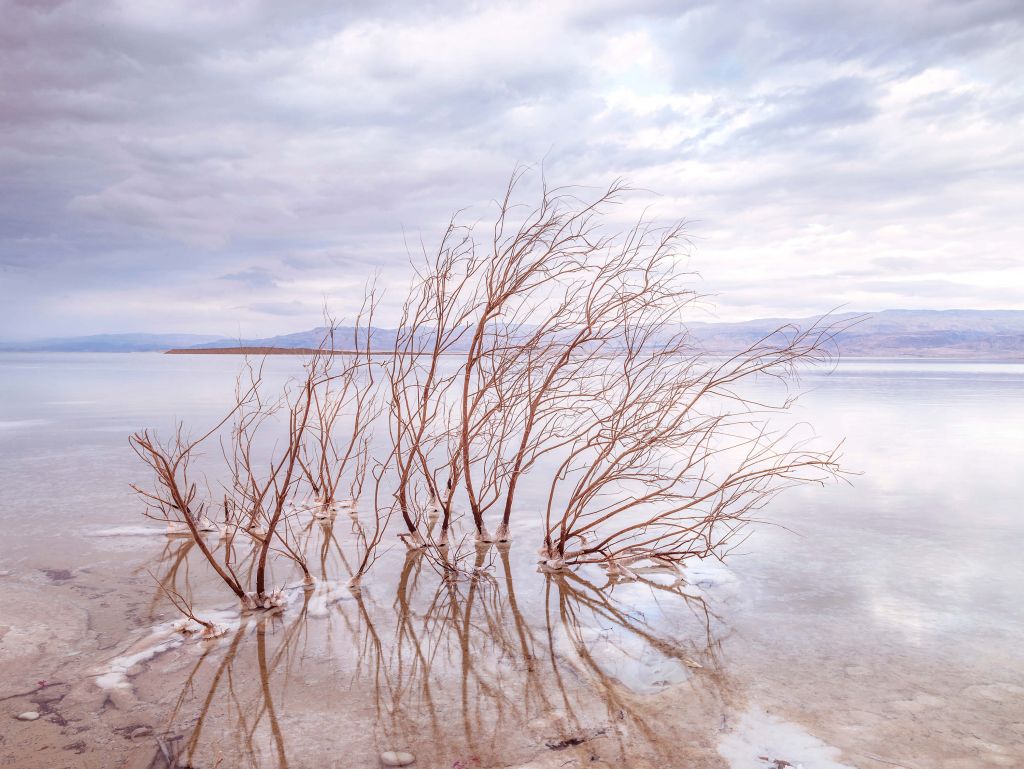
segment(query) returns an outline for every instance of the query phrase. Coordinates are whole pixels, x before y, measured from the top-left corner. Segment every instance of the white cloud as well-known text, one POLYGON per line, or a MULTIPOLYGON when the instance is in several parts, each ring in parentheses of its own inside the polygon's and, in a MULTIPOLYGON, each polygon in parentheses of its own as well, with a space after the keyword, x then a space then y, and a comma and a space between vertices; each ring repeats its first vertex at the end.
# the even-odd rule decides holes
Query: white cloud
POLYGON ((812 313, 846 302, 851 308, 1022 306, 1020 257, 1024 234, 1024 85, 1017 70, 1024 51, 1021 8, 1014 2, 834 3, 627 3, 384 4, 352 7, 314 0, 288 5, 256 0, 206 7, 174 2, 0 2, 5 22, 0 33, 0 313, 0 336, 127 330, 269 333, 317 322, 324 295, 346 298, 361 276, 380 268, 387 283, 404 279, 404 236, 432 238, 455 208, 481 215, 516 163, 541 161, 555 183, 602 184, 620 176, 658 195, 642 193, 616 217, 647 207, 659 218, 689 217, 697 248, 692 261, 725 318, 812 313), (272 282, 220 280, 225 275, 274 275, 272 282))

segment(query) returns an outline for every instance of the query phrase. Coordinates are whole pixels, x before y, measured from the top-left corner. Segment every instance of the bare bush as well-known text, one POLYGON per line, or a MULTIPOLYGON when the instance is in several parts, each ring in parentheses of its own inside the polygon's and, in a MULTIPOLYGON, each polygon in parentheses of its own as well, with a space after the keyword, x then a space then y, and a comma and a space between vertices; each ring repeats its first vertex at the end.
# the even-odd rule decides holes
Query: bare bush
POLYGON ((745 382, 763 376, 787 379, 802 365, 828 360, 837 328, 824 320, 807 330, 783 329, 721 360, 694 345, 685 327, 688 314, 701 299, 681 265, 687 244, 682 222, 659 228, 644 220, 622 231, 608 224, 606 215, 629 191, 619 182, 585 200, 575 190, 542 188, 536 206, 518 204, 523 174, 517 171, 506 190, 487 240, 477 242, 474 229, 450 226, 434 258, 419 269, 403 319, 391 375, 392 455, 399 470, 398 497, 412 545, 423 547, 422 520, 431 500, 445 511, 440 544, 445 546, 453 499, 468 506, 479 541, 508 540, 520 483, 536 469, 549 489, 542 554, 552 567, 592 561, 626 562, 650 556, 663 561, 722 554, 754 513, 787 486, 833 478, 839 470, 835 452, 809 449, 790 433, 772 434, 766 417, 790 404, 759 404, 742 394, 745 382), (489 532, 488 519, 495 508, 502 514, 494 535, 489 532), (462 359, 445 361, 440 357, 461 345, 462 359), (443 486, 428 459, 437 455, 443 486))
POLYGON ((458 374, 445 369, 445 361, 467 333, 467 325, 476 310, 474 284, 480 267, 470 229, 450 224, 432 257, 424 252, 422 264, 414 264, 415 278, 404 305, 390 358, 384 362, 386 376, 391 450, 383 463, 384 469, 394 468, 395 482, 394 499, 407 529, 406 543, 415 548, 424 547, 421 527, 430 510, 443 514, 441 541, 446 537, 450 523, 451 508, 461 474, 459 458, 453 447, 456 423, 448 396, 458 374))
MULTIPOLYGON (((154 513, 174 524, 183 524, 212 568, 247 609, 267 609, 284 604, 283 591, 269 589, 270 561, 280 558, 301 570, 304 584, 312 585, 302 533, 303 515, 333 508, 343 479, 350 479, 350 492, 359 493, 369 461, 369 427, 374 418, 374 388, 368 326, 358 323, 352 354, 336 357, 334 327, 329 328, 322 345, 306 362, 304 377, 289 384, 277 398, 265 397, 262 365, 247 364, 237 383, 235 404, 218 424, 194 441, 188 439, 181 425, 169 441, 161 442, 149 430, 136 433, 129 440, 137 455, 154 471, 152 487, 133 486, 154 513), (205 536, 211 529, 209 513, 215 506, 210 480, 192 478, 192 466, 200 448, 216 434, 220 437, 224 466, 219 497, 221 545, 212 547, 205 536), (349 433, 342 439, 335 432, 343 409, 350 420, 349 433)), ((363 543, 372 548, 381 541, 379 535, 363 543)), ((366 554, 364 567, 372 561, 372 553, 366 554)))
POLYGON ((373 358, 372 324, 377 298, 372 286, 368 291, 355 324, 351 342, 342 363, 338 365, 336 321, 326 312, 327 329, 323 346, 326 353, 314 356, 309 365, 317 367, 314 378, 318 385, 312 388, 312 420, 308 427, 309 439, 303 445, 298 460, 311 492, 310 506, 317 518, 331 517, 341 507, 352 507, 359 502, 369 464, 372 427, 379 413, 376 368, 373 358), (348 480, 347 497, 341 498, 342 479, 348 480))
POLYGON ((401 518, 404 542, 446 577, 482 568, 451 535, 458 509, 466 510, 477 542, 509 541, 513 519, 529 514, 544 521, 540 553, 546 569, 601 562, 614 577, 634 575, 637 562, 647 560, 660 567, 692 558, 721 557, 742 540, 745 528, 776 494, 797 484, 826 482, 840 474, 837 452, 801 441, 795 428, 773 429, 771 418, 792 404, 787 392, 772 404, 757 401, 748 384, 764 376, 789 382, 802 365, 829 361, 839 328, 826 318, 806 329, 783 328, 729 355, 713 355, 695 344, 685 326, 701 299, 684 267, 687 243, 682 222, 660 227, 644 220, 621 227, 612 215, 630 191, 618 182, 597 193, 542 185, 535 203, 523 205, 525 172, 518 169, 498 202, 494 223, 480 236, 481 228, 451 221, 436 248, 420 247, 394 339, 386 351, 372 346, 376 289, 368 290, 347 355, 338 355, 333 321, 322 347, 306 362, 306 375, 275 399, 264 398, 260 368, 251 365, 239 382, 235 406, 222 423, 194 442, 181 429, 164 445, 145 431, 132 437, 132 445, 156 475, 153 489, 139 490, 157 516, 182 525, 223 580, 246 605, 267 606, 276 600, 267 588, 270 556, 292 563, 311 582, 305 551, 305 512, 326 521, 359 498, 367 472, 373 479, 372 523, 352 525, 360 555, 349 576, 355 588, 371 565, 394 512, 401 518), (216 553, 202 540, 214 505, 205 481, 191 477, 196 448, 227 424, 230 435, 221 437, 228 470, 220 507, 226 540, 216 553), (517 507, 526 483, 546 490, 546 501, 525 512, 517 507), (376 422, 386 422, 375 445, 371 438, 376 422))
POLYGON ((684 336, 678 335, 670 344, 654 343, 651 330, 626 323, 625 346, 614 367, 602 379, 602 396, 593 410, 593 421, 576 437, 551 478, 545 521, 546 534, 542 552, 551 568, 587 562, 606 562, 620 567, 648 558, 661 563, 723 555, 734 544, 754 513, 785 488, 801 483, 822 483, 840 473, 836 449, 816 451, 797 438, 795 428, 772 432, 765 413, 787 408, 787 398, 777 405, 758 403, 738 389, 755 375, 783 376, 795 363, 827 357, 833 330, 826 325, 789 333, 782 330, 721 362, 690 350, 684 336))

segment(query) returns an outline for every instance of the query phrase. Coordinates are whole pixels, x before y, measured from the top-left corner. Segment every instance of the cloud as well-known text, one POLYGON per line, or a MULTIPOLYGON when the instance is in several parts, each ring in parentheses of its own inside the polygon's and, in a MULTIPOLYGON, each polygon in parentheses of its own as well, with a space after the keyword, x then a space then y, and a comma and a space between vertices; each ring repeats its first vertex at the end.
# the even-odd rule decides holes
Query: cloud
POLYGON ((221 275, 219 280, 226 281, 239 285, 248 289, 276 289, 279 285, 271 269, 260 267, 250 267, 237 272, 221 275))
POLYGON ((363 279, 378 270, 385 286, 401 286, 407 276, 407 244, 435 238, 454 209, 482 217, 516 163, 541 161, 552 182, 600 185, 622 175, 645 190, 622 215, 647 207, 660 218, 688 217, 697 247, 691 266, 701 272, 723 318, 816 311, 847 301, 870 306, 1024 306, 996 285, 1019 262, 1024 226, 1017 221, 1024 196, 1024 89, 1018 70, 1024 54, 1024 9, 1014 0, 874 2, 676 2, 351 3, 244 0, 228 4, 0 1, 0 297, 0 337, 130 330, 276 334, 283 312, 295 323, 317 324, 324 298, 351 304, 363 279))
POLYGON ((257 303, 249 305, 245 309, 258 313, 275 316, 308 316, 311 311, 315 309, 301 302, 292 300, 291 302, 273 302, 257 303))

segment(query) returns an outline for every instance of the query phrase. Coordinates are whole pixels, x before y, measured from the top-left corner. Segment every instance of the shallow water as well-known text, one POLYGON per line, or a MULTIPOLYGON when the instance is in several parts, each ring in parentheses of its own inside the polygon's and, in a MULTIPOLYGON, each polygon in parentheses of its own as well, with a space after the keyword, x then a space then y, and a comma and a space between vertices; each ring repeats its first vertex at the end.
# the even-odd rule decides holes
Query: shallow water
MULTIPOLYGON (((664 573, 644 574, 642 582, 611 584, 599 568, 553 579, 535 571, 536 527, 519 522, 511 550, 467 551, 485 570, 481 580, 448 582, 426 561, 389 548, 357 594, 328 581, 311 593, 292 588, 288 608, 273 616, 240 619, 186 541, 166 537, 143 517, 127 485, 140 474, 126 436, 140 427, 168 428, 178 416, 199 427, 215 420, 230 400, 239 359, 213 356, 0 355, 0 524, 0 698, 7 717, 0 729, 0 764, 22 767, 288 766, 294 768, 376 766, 382 750, 410 751, 422 767, 686 766, 755 769, 783 761, 806 767, 1011 767, 1024 765, 1024 561, 1019 557, 1024 540, 1024 365, 848 360, 829 374, 806 375, 797 414, 829 441, 845 436, 845 465, 859 472, 848 485, 800 489, 775 500, 763 517, 782 526, 762 526, 725 564, 692 564, 681 580, 664 573), (190 587, 196 607, 232 628, 212 642, 184 638, 170 627, 177 618, 153 577, 190 587), (13 719, 29 709, 42 713, 36 722, 13 719)), ((343 578, 362 512, 308 525, 315 573, 343 578)), ((269 360, 271 378, 284 379, 299 363, 286 358, 269 360)))

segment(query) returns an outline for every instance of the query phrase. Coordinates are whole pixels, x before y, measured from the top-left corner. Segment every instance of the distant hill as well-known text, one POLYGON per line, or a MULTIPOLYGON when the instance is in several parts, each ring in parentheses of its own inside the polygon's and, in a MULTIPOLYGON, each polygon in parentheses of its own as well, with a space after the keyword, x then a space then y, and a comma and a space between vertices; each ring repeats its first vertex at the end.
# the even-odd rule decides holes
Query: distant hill
MULTIPOLYGON (((861 321, 843 333, 838 340, 841 355, 852 357, 924 357, 982 359, 1024 359, 1024 311, 987 311, 965 310, 928 311, 922 310, 888 310, 865 315, 861 321)), ((818 317, 798 319, 772 318, 735 323, 694 322, 687 325, 697 341, 710 351, 726 353, 742 349, 787 323, 806 328, 818 317)), ((193 346, 223 351, 233 348, 317 348, 321 343, 328 329, 317 328, 306 331, 275 337, 239 340, 219 340, 193 346)), ((374 346, 382 350, 391 348, 395 337, 394 330, 374 328, 372 334, 374 346)), ((355 329, 343 326, 335 331, 336 348, 349 348, 355 329)), ((858 313, 844 313, 833 317, 838 322, 863 315, 858 313)))
MULTIPOLYGON (((217 349, 242 347, 253 348, 283 348, 287 349, 306 348, 316 349, 321 346, 330 330, 328 327, 318 327, 310 330, 272 337, 237 339, 227 339, 221 338, 188 346, 181 345, 187 349, 217 349)), ((351 349, 354 345, 356 328, 349 326, 336 327, 334 334, 335 342, 334 347, 340 349, 351 349)), ((374 346, 382 349, 394 346, 396 330, 373 327, 371 331, 371 338, 374 346)), ((360 337, 361 345, 364 337, 360 337)))
POLYGON ((212 335, 123 333, 47 339, 19 342, 0 342, 0 351, 15 352, 141 352, 163 351, 176 347, 188 347, 218 339, 219 337, 212 335))
MULTIPOLYGON (((929 311, 919 310, 887 310, 866 315, 864 319, 841 334, 838 340, 841 355, 849 357, 908 357, 1024 359, 1024 311, 987 311, 965 310, 929 311)), ((724 352, 740 349, 787 322, 804 327, 817 318, 789 319, 775 318, 736 323, 695 323, 688 325, 692 332, 708 349, 724 352)), ((855 317, 858 313, 846 313, 835 316, 838 321, 855 317)))
MULTIPOLYGON (((887 310, 866 315, 863 320, 843 333, 839 339, 840 354, 850 357, 913 357, 978 359, 1024 360, 1024 311, 947 310, 943 311, 907 310, 887 310)), ((116 334, 43 340, 27 343, 0 343, 0 351, 111 352, 173 351, 177 353, 200 352, 262 354, 252 352, 255 347, 265 352, 317 348, 328 330, 320 327, 305 331, 265 338, 233 339, 211 336, 179 334, 116 334)), ((799 319, 771 318, 735 323, 692 322, 687 326, 697 341, 712 352, 728 352, 742 349, 782 325, 808 326, 817 319, 812 317, 799 319)), ((375 349, 385 350, 394 346, 395 329, 374 328, 371 333, 375 349)), ((354 331, 353 327, 341 327, 335 331, 335 348, 351 349, 354 331)), ((839 321, 856 317, 858 313, 845 313, 834 317, 839 321)))

